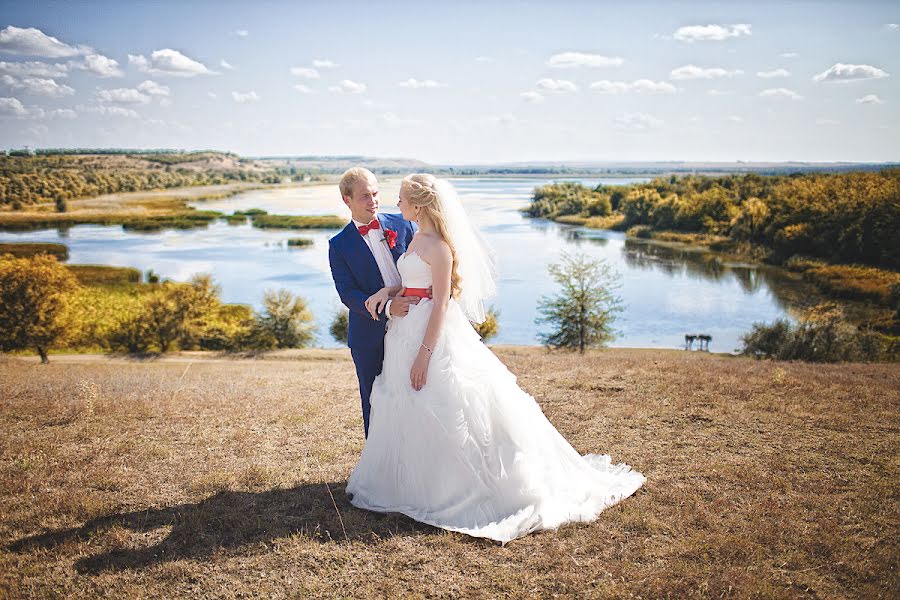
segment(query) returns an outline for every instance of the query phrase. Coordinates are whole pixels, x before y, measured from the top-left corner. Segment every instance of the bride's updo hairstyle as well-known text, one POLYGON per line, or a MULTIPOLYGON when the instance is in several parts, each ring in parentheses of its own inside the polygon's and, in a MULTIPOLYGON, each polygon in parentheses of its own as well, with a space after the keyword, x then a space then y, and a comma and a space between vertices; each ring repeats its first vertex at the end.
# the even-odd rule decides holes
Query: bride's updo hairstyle
POLYGON ((436 178, 429 174, 413 174, 404 177, 401 183, 401 187, 406 189, 410 203, 420 208, 433 222, 437 231, 450 247, 452 258, 451 281, 451 297, 457 298, 461 290, 460 284, 461 279, 458 273, 458 261, 454 245, 448 234, 440 196, 436 188, 436 178))

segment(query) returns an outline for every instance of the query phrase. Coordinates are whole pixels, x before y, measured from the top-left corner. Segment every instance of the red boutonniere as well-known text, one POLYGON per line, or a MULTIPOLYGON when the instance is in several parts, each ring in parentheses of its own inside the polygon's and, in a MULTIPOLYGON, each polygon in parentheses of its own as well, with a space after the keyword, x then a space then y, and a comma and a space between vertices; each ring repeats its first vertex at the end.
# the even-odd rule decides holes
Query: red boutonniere
POLYGON ((384 232, 385 239, 388 244, 389 248, 392 249, 395 247, 397 238, 397 233, 390 229, 385 229, 384 232))

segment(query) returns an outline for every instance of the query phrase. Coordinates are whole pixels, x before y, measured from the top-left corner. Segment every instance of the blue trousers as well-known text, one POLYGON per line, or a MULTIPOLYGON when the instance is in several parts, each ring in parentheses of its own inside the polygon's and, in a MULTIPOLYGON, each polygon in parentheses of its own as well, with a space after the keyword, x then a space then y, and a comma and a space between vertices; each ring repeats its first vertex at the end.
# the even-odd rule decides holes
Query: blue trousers
POLYGON ((383 343, 375 346, 362 348, 351 348, 351 355, 356 368, 359 384, 365 436, 367 437, 369 425, 370 407, 370 397, 374 380, 382 371, 384 355, 384 347, 383 343))

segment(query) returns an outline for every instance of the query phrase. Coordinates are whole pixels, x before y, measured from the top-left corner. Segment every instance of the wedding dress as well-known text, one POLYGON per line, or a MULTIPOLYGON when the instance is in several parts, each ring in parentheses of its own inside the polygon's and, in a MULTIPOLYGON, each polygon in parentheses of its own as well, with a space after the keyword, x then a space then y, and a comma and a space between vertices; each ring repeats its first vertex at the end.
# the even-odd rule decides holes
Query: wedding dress
MULTIPOLYGON (((455 299, 450 299, 442 333, 433 349, 424 387, 416 392, 410 384, 410 370, 422 342, 434 302, 424 298, 403 317, 390 319, 385 339, 385 357, 382 373, 375 379, 370 398, 371 408, 369 433, 362 455, 351 475, 346 489, 354 506, 373 511, 402 513, 423 523, 504 543, 537 530, 554 529, 566 522, 594 520, 601 511, 636 492, 646 477, 624 464, 612 464, 610 455, 579 455, 545 417, 535 399, 517 386, 516 378, 484 344, 455 299)), ((397 264, 404 286, 411 288, 428 288, 432 283, 430 266, 414 252, 402 255, 397 264)))

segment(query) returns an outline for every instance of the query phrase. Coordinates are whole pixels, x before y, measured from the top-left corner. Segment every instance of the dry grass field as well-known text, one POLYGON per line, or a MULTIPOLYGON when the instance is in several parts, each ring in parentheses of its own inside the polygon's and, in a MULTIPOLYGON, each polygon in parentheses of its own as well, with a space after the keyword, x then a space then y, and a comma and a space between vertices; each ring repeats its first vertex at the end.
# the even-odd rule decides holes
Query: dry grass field
POLYGON ((577 355, 549 354, 538 348, 494 348, 550 419, 580 453, 604 451, 647 475, 643 489, 588 524, 572 524, 501 545, 421 525, 403 516, 368 513, 352 507, 344 493, 345 482, 364 445, 355 373, 346 350, 311 350, 276 353, 260 359, 227 359, 197 352, 144 361, 84 356, 53 356, 46 367, 29 358, 0 358, 0 597, 501 597, 650 598, 735 597, 896 598, 900 593, 900 456, 900 370, 897 365, 776 363, 682 351, 614 350, 577 355))

